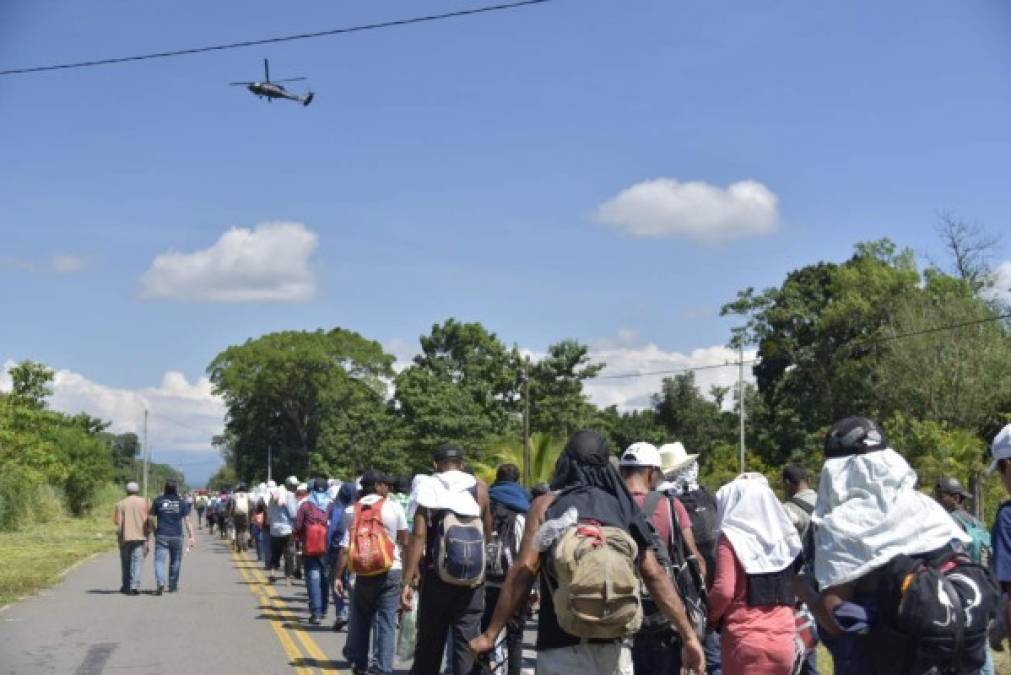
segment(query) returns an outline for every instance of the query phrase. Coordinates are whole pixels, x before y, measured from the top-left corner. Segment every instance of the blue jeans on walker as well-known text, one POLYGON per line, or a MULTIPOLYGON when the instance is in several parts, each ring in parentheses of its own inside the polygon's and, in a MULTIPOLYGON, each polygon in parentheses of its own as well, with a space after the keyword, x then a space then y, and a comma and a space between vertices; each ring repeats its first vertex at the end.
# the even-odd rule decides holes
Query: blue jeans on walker
POLYGON ((347 655, 353 666, 362 671, 368 668, 370 635, 375 620, 375 637, 378 650, 378 668, 380 675, 391 675, 393 671, 393 658, 396 634, 396 613, 400 599, 401 570, 392 570, 385 574, 372 577, 357 576, 350 602, 351 618, 347 643, 347 655))
POLYGON ((166 587, 166 566, 168 569, 168 587, 169 591, 175 591, 178 587, 183 551, 183 537, 155 536, 155 555, 154 562, 156 582, 158 587, 166 587))
POLYGON ((327 614, 329 595, 328 590, 328 577, 324 558, 320 556, 311 557, 307 556, 303 558, 304 576, 310 613, 322 618, 327 614))

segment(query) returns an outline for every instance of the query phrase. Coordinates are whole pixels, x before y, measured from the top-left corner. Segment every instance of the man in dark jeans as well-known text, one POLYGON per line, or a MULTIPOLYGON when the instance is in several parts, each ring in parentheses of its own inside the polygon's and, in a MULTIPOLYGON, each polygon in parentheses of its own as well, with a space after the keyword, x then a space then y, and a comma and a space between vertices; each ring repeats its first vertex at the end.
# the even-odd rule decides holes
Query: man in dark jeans
POLYGON ((469 675, 475 660, 467 648, 468 642, 479 634, 484 605, 484 585, 469 587, 451 584, 442 580, 435 566, 438 532, 444 517, 450 510, 462 516, 480 516, 486 541, 491 531, 491 522, 487 485, 464 471, 464 454, 458 446, 446 444, 437 449, 434 456, 435 474, 422 481, 417 490, 418 508, 414 516, 412 534, 404 567, 404 587, 401 600, 402 607, 409 608, 420 580, 421 594, 418 609, 418 634, 412 670, 413 675, 435 675, 439 673, 448 631, 453 631, 453 652, 450 659, 452 675, 469 675), (424 552, 424 565, 420 566, 424 552))
POLYGON ((355 505, 349 506, 344 515, 349 525, 343 533, 333 589, 342 595, 344 588, 343 573, 353 561, 348 559, 352 534, 358 531, 361 522, 355 515, 356 510, 366 514, 368 509, 379 509, 379 516, 390 540, 395 544, 393 558, 387 571, 369 576, 357 575, 350 600, 350 622, 345 654, 352 665, 354 675, 375 672, 368 669, 370 633, 375 633, 376 672, 380 675, 392 675, 397 623, 396 618, 402 578, 401 550, 407 543, 408 525, 405 513, 399 503, 388 498, 391 479, 381 472, 369 470, 361 478, 361 493, 355 505))
MULTIPOLYGON (((497 535, 502 547, 502 554, 497 565, 491 560, 487 560, 488 570, 485 581, 485 606, 480 630, 486 630, 491 621, 508 568, 517 557, 525 524, 525 517, 530 505, 529 495, 519 482, 519 468, 514 464, 503 464, 497 468, 495 483, 489 488, 489 497, 492 520, 493 535, 497 535)), ((509 675, 520 675, 522 668, 522 645, 525 622, 529 604, 525 602, 516 614, 506 625, 505 650, 506 668, 503 672, 509 675)), ((475 665, 472 675, 483 675, 480 666, 475 665)))
POLYGON ((195 544, 192 526, 189 519, 190 505, 179 497, 177 483, 173 480, 166 480, 164 489, 164 493, 153 501, 150 513, 156 520, 155 535, 155 558, 154 562, 157 587, 156 594, 160 596, 164 592, 166 584, 166 567, 168 567, 168 592, 177 592, 183 552, 183 526, 187 533, 189 547, 193 548, 195 544))

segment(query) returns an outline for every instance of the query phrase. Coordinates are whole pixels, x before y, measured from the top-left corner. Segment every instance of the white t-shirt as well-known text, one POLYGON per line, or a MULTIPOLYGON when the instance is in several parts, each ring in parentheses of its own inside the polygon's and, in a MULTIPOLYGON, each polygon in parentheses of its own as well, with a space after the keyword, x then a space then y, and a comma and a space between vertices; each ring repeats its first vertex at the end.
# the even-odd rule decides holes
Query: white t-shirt
MULTIPOLYGON (((407 518, 402 506, 394 500, 386 498, 382 506, 381 515, 383 523, 391 539, 394 543, 394 559, 391 569, 400 570, 402 566, 400 546, 397 544, 399 532, 408 530, 407 518)), ((349 548, 350 536, 354 514, 354 506, 350 505, 345 511, 345 515, 348 526, 345 530, 340 546, 345 549, 349 548)), ((379 495, 371 494, 360 498, 361 502, 366 505, 372 505, 379 501, 379 495)))

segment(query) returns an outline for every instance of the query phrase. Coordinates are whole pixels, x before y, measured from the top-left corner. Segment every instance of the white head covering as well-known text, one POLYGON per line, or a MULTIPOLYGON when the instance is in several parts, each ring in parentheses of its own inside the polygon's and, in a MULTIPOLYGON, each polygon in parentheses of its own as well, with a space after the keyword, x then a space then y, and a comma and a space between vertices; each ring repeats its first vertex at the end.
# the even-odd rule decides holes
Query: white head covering
POLYGON ((917 476, 904 458, 891 448, 862 454, 826 459, 820 476, 817 505, 811 520, 816 524, 815 576, 822 589, 856 580, 880 567, 899 554, 913 555, 938 549, 956 539, 966 543, 971 541, 939 503, 915 489, 917 476))
POLYGON ((460 470, 451 470, 429 476, 420 476, 415 479, 415 484, 412 490, 412 498, 418 506, 425 508, 440 509, 448 509, 462 516, 479 516, 480 508, 469 491, 476 483, 474 476, 460 470))
POLYGON ((744 473, 718 490, 715 496, 717 503, 717 530, 728 538, 746 573, 755 574, 780 572, 793 563, 802 550, 802 544, 796 529, 763 475, 755 473, 744 473))

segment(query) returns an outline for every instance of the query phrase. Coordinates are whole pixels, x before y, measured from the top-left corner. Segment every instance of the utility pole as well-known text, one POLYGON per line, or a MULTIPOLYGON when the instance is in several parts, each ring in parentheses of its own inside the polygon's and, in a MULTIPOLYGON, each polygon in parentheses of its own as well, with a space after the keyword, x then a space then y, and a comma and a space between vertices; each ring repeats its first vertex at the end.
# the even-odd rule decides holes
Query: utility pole
POLYGON ((524 448, 523 453, 523 467, 524 485, 529 488, 531 486, 530 463, 530 438, 529 419, 530 415, 529 394, 529 380, 526 361, 524 361, 522 374, 523 382, 523 398, 524 402, 523 419, 524 448))
POLYGON ((268 443, 267 460, 267 481, 272 480, 272 446, 268 443))
POLYGON ((149 468, 150 456, 148 440, 148 411, 145 407, 144 414, 143 439, 143 490, 145 501, 148 497, 148 486, 149 468))
POLYGON ((739 399, 739 424, 740 446, 740 472, 744 474, 746 465, 745 460, 745 413, 744 390, 744 373, 743 342, 739 347, 739 359, 738 363, 739 369, 738 395, 739 399))

